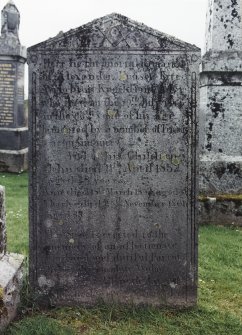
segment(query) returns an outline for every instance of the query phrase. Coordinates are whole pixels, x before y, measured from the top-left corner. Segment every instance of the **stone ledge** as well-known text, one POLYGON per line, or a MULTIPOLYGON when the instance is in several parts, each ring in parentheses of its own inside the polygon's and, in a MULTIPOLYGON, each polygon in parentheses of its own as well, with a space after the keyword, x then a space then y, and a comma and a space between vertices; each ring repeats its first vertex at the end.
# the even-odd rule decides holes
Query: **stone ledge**
POLYGON ((12 132, 19 132, 17 133, 28 131, 28 127, 21 127, 17 128, 1 128, 0 131, 5 132, 7 131, 12 132))
POLYGON ((199 184, 200 194, 210 197, 216 196, 222 194, 234 194, 234 195, 242 193, 242 161, 241 156, 229 157, 227 155, 223 155, 218 159, 211 157, 201 156, 200 163, 199 171, 200 177, 199 184))
POLYGON ((199 224, 209 224, 229 226, 238 226, 242 227, 242 194, 238 195, 228 195, 223 195, 205 196, 201 195, 199 198, 199 213, 198 218, 199 224))
POLYGON ((7 154, 16 155, 20 155, 27 154, 28 152, 28 148, 23 148, 25 149, 17 150, 1 150, 0 148, 0 154, 7 154))
POLYGON ((0 333, 14 318, 16 316, 17 306, 20 301, 20 290, 22 285, 23 277, 23 268, 24 256, 17 254, 5 254, 0 261, 0 333))
POLYGON ((27 170, 28 168, 28 148, 17 151, 11 150, 0 150, 0 171, 3 172, 7 172, 20 173, 27 170))
POLYGON ((26 128, 15 129, 14 127, 13 130, 5 128, 6 129, 0 129, 0 148, 1 150, 18 151, 28 148, 29 143, 28 142, 28 129, 26 128))
POLYGON ((242 72, 242 51, 237 50, 239 51, 211 51, 206 53, 202 58, 202 62, 200 68, 200 72, 242 72))

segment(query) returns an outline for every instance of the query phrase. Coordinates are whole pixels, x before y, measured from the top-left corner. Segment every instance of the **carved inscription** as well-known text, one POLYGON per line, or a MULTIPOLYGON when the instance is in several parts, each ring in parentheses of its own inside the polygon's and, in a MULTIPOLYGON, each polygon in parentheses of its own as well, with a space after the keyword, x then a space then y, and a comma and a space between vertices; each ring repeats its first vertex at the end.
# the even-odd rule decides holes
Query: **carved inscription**
POLYGON ((14 64, 5 62, 0 62, 0 126, 4 127, 10 126, 13 124, 14 120, 14 99, 15 91, 16 73, 16 69, 14 64))
POLYGON ((17 95, 17 100, 19 105, 23 105, 24 103, 24 67, 25 65, 21 63, 19 63, 18 66, 18 74, 17 95))
POLYGON ((122 55, 108 56, 95 54, 87 56, 64 56, 59 60, 57 55, 44 57, 40 66, 41 93, 39 102, 45 112, 40 115, 39 126, 40 147, 39 158, 41 166, 40 181, 42 196, 40 211, 42 229, 40 237, 42 247, 41 252, 47 256, 40 259, 38 271, 40 275, 47 272, 53 279, 56 271, 72 273, 77 282, 79 278, 108 285, 156 285, 178 284, 185 281, 186 239, 179 241, 179 236, 186 233, 190 195, 187 186, 188 143, 191 135, 189 127, 189 106, 190 86, 183 87, 183 80, 190 80, 186 72, 187 60, 179 55, 168 56, 150 55, 143 56, 131 55, 122 55), (169 269, 171 263, 173 270, 169 269))
MULTIPOLYGON (((101 50, 81 49, 80 44, 87 46, 94 30, 87 30, 85 36, 71 33, 57 41, 61 49, 55 50, 57 40, 31 48, 29 52, 31 97, 31 125, 32 139, 31 194, 30 199, 32 231, 31 281, 36 291, 56 304, 95 303, 100 298, 125 302, 160 304, 193 304, 195 297, 196 268, 194 250, 195 223, 196 121, 198 50, 191 45, 191 51, 177 50, 181 44, 176 44, 173 51, 149 49, 150 35, 128 26, 128 18, 122 26, 127 25, 127 35, 132 30, 133 45, 144 45, 144 50, 130 50, 128 46, 116 48, 116 43, 112 42, 112 50, 108 51, 104 36, 99 42, 101 50), (144 40, 134 41, 142 35, 144 40), (71 43, 73 48, 63 49, 71 43)), ((107 20, 110 24, 108 31, 123 33, 121 29, 111 29, 113 18, 103 20, 103 31, 107 20)))

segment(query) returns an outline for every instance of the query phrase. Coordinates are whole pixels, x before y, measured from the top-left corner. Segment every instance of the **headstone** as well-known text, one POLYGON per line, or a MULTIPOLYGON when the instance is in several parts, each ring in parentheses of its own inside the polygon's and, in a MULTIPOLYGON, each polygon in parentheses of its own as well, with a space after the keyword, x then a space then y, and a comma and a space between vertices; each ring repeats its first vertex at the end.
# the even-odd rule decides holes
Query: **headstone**
POLYGON ((6 248, 6 227, 5 204, 5 188, 2 186, 0 186, 0 334, 3 330, 16 315, 18 304, 20 300, 20 291, 22 283, 23 277, 23 266, 24 256, 16 254, 10 253, 12 254, 7 253, 6 248))
POLYGON ((18 34, 20 19, 19 11, 12 1, 9 1, 2 11, 0 46, 0 171, 17 172, 21 172, 27 169, 28 136, 27 125, 27 115, 24 106, 24 68, 26 60, 26 52, 25 48, 21 46, 18 34))
POLYGON ((29 126, 31 134, 30 169, 30 223, 31 227, 30 270, 31 286, 41 302, 56 305, 93 305, 100 299, 109 302, 113 301, 138 304, 190 306, 196 304, 197 270, 196 198, 196 138, 198 90, 198 70, 200 59, 200 50, 195 46, 154 30, 118 14, 112 14, 27 49, 30 74, 30 92, 31 118, 29 126))
POLYGON ((241 139, 242 127, 241 119, 242 103, 242 34, 241 11, 241 1, 222 0, 222 1, 210 0, 207 17, 207 23, 206 46, 202 61, 201 84, 201 117, 202 115, 201 127, 204 131, 201 131, 202 151, 200 169, 200 189, 201 195, 203 202, 201 220, 222 223, 235 223, 242 224, 242 143, 241 139), (210 201, 209 198, 215 198, 216 202, 210 201))

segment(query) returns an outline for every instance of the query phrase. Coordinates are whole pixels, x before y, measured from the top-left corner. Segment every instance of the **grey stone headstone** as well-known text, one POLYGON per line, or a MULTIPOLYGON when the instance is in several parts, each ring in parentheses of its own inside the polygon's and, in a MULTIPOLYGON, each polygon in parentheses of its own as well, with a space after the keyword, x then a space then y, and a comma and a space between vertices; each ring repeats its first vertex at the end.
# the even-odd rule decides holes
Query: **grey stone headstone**
POLYGON ((20 18, 19 11, 12 1, 3 8, 2 13, 0 45, 0 171, 21 172, 27 168, 28 135, 27 128, 27 116, 24 107, 24 68, 26 60, 26 50, 20 43, 18 34, 20 18))
POLYGON ((132 21, 120 15, 112 14, 32 47, 28 51, 31 117, 29 124, 31 135, 30 166, 30 235, 30 274, 32 287, 43 302, 60 305, 84 304, 91 305, 102 299, 107 302, 114 301, 139 304, 188 306, 196 304, 197 270, 196 192, 196 144, 198 88, 198 70, 200 59, 200 50, 196 47, 132 21))

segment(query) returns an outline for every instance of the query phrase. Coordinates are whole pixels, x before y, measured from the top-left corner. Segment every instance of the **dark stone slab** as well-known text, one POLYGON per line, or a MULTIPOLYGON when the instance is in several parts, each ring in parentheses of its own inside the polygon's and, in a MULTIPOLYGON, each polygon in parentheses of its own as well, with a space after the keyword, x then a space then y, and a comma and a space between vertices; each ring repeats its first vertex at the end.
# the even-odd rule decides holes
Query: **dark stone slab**
MULTIPOLYGON (((27 121, 27 116, 24 110, 24 66, 25 60, 21 57, 17 58, 13 57, 0 56, 0 128, 9 128, 26 127, 27 121)), ((1 54, 1 47, 0 52, 1 54)))
POLYGON ((30 174, 30 268, 31 286, 43 302, 60 305, 95 304, 100 298, 108 302, 116 301, 126 303, 159 305, 188 306, 196 304, 197 276, 196 184, 196 146, 198 83, 200 50, 196 47, 156 31, 116 14, 112 14, 30 48, 27 53, 30 72, 30 129, 31 133, 30 174))
POLYGON ((20 150, 24 149, 28 147, 28 128, 26 127, 24 128, 0 128, 0 146, 1 148, 5 148, 5 150, 20 150))

